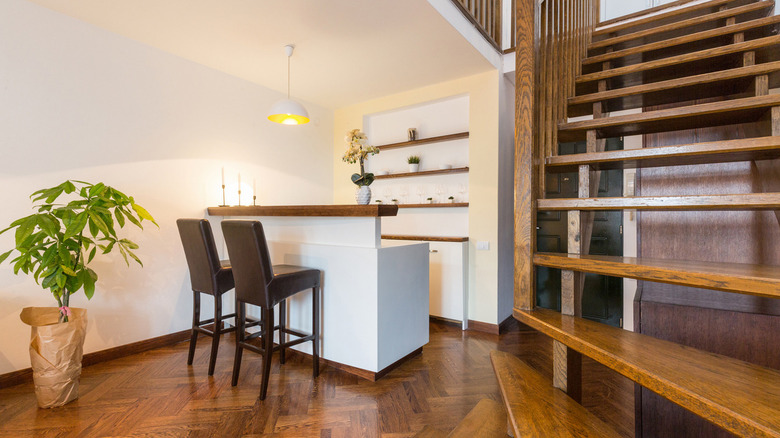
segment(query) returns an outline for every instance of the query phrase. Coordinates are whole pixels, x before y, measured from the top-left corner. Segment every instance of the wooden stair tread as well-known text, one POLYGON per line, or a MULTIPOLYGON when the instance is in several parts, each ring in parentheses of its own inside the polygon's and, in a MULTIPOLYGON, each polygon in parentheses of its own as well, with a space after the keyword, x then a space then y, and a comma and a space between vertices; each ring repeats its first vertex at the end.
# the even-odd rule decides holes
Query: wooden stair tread
POLYGON ((774 6, 774 1, 760 1, 758 2, 749 4, 685 20, 681 20, 676 22, 624 35, 609 38, 594 42, 589 45, 589 50, 602 49, 637 39, 644 38, 669 32, 680 29, 691 28, 695 26, 730 17, 735 17, 758 12, 762 12, 774 6))
POLYGON ((590 165, 593 170, 624 169, 658 167, 745 161, 780 158, 780 136, 766 137, 659 147, 552 156, 546 159, 546 170, 553 173, 570 172, 577 172, 580 165, 590 165))
POLYGON ((559 124, 559 141, 566 142, 586 140, 587 131, 596 130, 598 137, 603 138, 642 134, 664 131, 671 131, 742 123, 754 121, 774 106, 780 105, 780 94, 735 99, 659 110, 621 116, 608 117, 575 122, 563 123, 559 124))
POLYGON ((559 198, 539 199, 536 204, 539 211, 569 210, 615 210, 632 209, 650 211, 689 211, 712 210, 780 210, 780 193, 748 193, 746 194, 693 195, 679 196, 615 197, 577 198, 559 198))
MULTIPOLYGON (((659 50, 679 45, 698 42, 706 39, 730 35, 766 26, 771 26, 780 23, 780 16, 770 16, 732 25, 703 31, 666 40, 650 43, 593 56, 586 58, 582 61, 582 65, 591 65, 629 56, 636 55, 651 51, 659 50)), ((734 43, 731 40, 729 44, 734 43)))
MULTIPOLYGON (((687 63, 707 60, 711 61, 715 58, 732 55, 739 55, 747 51, 758 51, 760 55, 763 51, 770 52, 776 56, 777 49, 776 45, 780 44, 780 34, 709 49, 702 50, 650 61, 582 75, 576 78, 576 83, 580 85, 591 82, 645 72, 666 67, 678 67, 687 63)), ((682 68, 679 76, 687 76, 691 74, 682 68)))
POLYGON ((471 438, 475 437, 486 438, 502 438, 507 437, 507 415, 503 406, 494 400, 488 399, 482 399, 478 403, 456 427, 448 436, 451 438, 471 438))
POLYGON ((556 388, 541 375, 512 354, 498 351, 490 351, 491 359, 515 437, 616 437, 620 436, 581 405, 556 388))
MULTIPOLYGON (((636 30, 642 30, 643 26, 651 26, 661 23, 665 24, 663 21, 693 14, 704 14, 716 12, 719 7, 726 6, 730 3, 734 3, 734 0, 715 0, 707 2, 696 4, 665 12, 654 15, 649 15, 633 20, 615 24, 607 27, 603 26, 595 29, 592 34, 593 38, 597 38, 604 35, 630 33, 631 28, 641 28, 636 30)), ((651 9, 645 12, 649 13, 654 10, 651 9)))
POLYGON ((605 102, 604 112, 617 111, 627 109, 644 107, 731 94, 735 89, 748 88, 754 83, 755 75, 770 75, 770 88, 780 85, 780 61, 775 61, 696 75, 615 89, 572 97, 568 99, 568 117, 575 117, 592 114, 594 102, 605 102))
POLYGON ((780 416, 777 411, 780 404, 780 372, 745 362, 602 324, 544 309, 525 311, 516 308, 513 315, 520 321, 597 361, 692 412, 725 429, 740 436, 763 437, 780 437, 780 416))
POLYGON ((442 430, 436 429, 429 425, 425 425, 421 431, 414 435, 414 438, 446 438, 448 434, 442 430))
POLYGON ((546 253, 535 253, 533 259, 535 265, 553 268, 665 283, 767 297, 780 298, 780 267, 776 266, 660 259, 611 256, 546 253))

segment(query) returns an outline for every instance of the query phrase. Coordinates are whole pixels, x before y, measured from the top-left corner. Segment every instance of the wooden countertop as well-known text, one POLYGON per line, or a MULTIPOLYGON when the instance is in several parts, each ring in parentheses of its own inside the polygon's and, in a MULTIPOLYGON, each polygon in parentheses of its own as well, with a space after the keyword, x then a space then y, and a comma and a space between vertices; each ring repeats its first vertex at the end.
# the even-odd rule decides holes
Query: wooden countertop
POLYGON ((308 205, 276 206, 240 206, 208 207, 208 214, 214 216, 263 216, 318 217, 371 217, 396 216, 398 211, 398 205, 308 205))

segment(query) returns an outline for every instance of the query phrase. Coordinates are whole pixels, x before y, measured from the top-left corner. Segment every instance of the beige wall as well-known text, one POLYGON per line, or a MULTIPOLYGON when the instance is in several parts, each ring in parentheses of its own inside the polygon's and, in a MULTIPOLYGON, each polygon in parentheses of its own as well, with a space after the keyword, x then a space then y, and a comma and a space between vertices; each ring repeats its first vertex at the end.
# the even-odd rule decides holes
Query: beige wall
MULTIPOLYGON (((127 237, 141 245, 137 253, 146 265, 126 267, 119 253, 96 257, 90 265, 100 276, 94 297, 88 302, 83 293, 72 296, 72 306, 88 308, 89 324, 85 347, 87 353, 127 344, 186 329, 190 326, 192 298, 187 267, 175 223, 178 217, 205 217, 205 207, 220 203, 220 168, 226 168, 228 189, 236 193, 237 171, 242 173, 245 203, 251 196, 251 179, 257 179, 259 204, 320 204, 332 201, 332 111, 307 104, 313 123, 295 128, 265 121, 266 110, 284 95, 171 55, 22 0, 2 0, 0 6, 0 55, 0 204, 0 228, 31 212, 29 194, 40 188, 53 186, 68 178, 104 182, 131 195, 155 216, 161 227, 147 226, 144 232, 127 229, 127 237)), ((0 374, 29 367, 28 342, 30 329, 19 321, 20 310, 27 306, 52 306, 57 302, 28 276, 15 276, 7 261, 0 268, 0 374)), ((13 233, 0 235, 0 253, 13 246, 13 233)), ((204 298, 203 315, 212 315, 210 300, 204 298)), ((230 297, 224 297, 225 306, 230 307, 230 297)))
POLYGON ((355 187, 348 177, 357 170, 355 166, 340 161, 345 148, 344 135, 348 130, 363 127, 364 117, 371 114, 405 107, 457 95, 468 94, 470 99, 469 122, 470 137, 469 142, 469 239, 469 319, 493 324, 497 323, 498 245, 498 195, 499 125, 499 86, 500 74, 497 70, 380 98, 336 110, 333 137, 334 203, 353 204, 355 187), (476 241, 489 241, 490 247, 489 251, 476 251, 476 241))

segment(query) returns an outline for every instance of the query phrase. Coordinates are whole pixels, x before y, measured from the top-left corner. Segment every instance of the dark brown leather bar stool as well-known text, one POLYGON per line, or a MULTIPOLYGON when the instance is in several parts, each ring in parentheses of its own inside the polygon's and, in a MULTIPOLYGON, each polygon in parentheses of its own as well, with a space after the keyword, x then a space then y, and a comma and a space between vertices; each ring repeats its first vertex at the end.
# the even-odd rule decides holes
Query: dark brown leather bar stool
POLYGON ((266 396, 273 352, 280 350, 280 361, 283 365, 285 349, 298 344, 309 341, 313 341, 313 378, 319 375, 319 302, 321 270, 289 265, 272 265, 268 248, 262 225, 259 221, 225 220, 221 225, 233 269, 236 289, 237 339, 232 381, 233 386, 237 385, 243 349, 249 349, 263 355, 263 373, 261 383, 260 399, 264 400, 266 396), (289 329, 285 325, 286 299, 306 289, 312 289, 313 323, 313 334, 307 334, 289 329), (262 330, 246 336, 246 304, 262 307, 262 330), (274 307, 280 303, 280 324, 274 327, 274 307), (246 341, 262 336, 262 348, 256 347, 246 341), (279 329, 279 345, 274 345, 273 334, 279 329), (285 342, 286 334, 294 335, 299 338, 292 341, 285 342))
POLYGON ((189 269, 193 295, 193 310, 192 331, 187 365, 192 365, 199 332, 212 337, 212 345, 208 371, 208 375, 213 375, 217 356, 220 335, 235 330, 235 328, 223 329, 223 320, 235 316, 235 312, 228 315, 222 315, 222 294, 234 288, 234 281, 231 267, 229 261, 220 261, 214 241, 211 227, 208 221, 204 219, 178 219, 177 224, 189 269), (215 301, 214 310, 214 319, 200 320, 200 294, 208 294, 213 296, 215 301), (208 330, 203 326, 214 323, 214 330, 208 330))

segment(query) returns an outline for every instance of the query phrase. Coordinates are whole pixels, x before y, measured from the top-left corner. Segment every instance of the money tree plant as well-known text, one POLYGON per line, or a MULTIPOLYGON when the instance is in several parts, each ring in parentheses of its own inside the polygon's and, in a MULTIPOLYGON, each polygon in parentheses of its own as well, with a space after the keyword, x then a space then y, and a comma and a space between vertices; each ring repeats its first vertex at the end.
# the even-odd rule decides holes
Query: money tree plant
POLYGON ((70 315, 70 296, 83 289, 88 300, 93 297, 98 276, 88 265, 99 251, 106 255, 117 248, 128 266, 131 259, 143 266, 142 262, 133 251, 139 248, 137 244, 117 234, 117 228, 124 228, 126 222, 143 229, 142 222, 147 220, 157 225, 153 217, 131 197, 103 183, 94 184, 81 181, 69 180, 57 186, 36 191, 30 196, 36 213, 18 219, 2 230, 0 234, 15 228, 15 247, 0 256, 0 264, 16 251, 19 255, 11 260, 15 274, 21 272, 32 276, 37 283, 52 293, 57 302, 60 312, 60 322, 67 322, 70 315))

